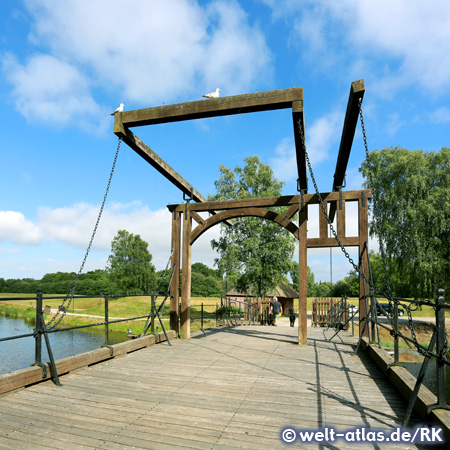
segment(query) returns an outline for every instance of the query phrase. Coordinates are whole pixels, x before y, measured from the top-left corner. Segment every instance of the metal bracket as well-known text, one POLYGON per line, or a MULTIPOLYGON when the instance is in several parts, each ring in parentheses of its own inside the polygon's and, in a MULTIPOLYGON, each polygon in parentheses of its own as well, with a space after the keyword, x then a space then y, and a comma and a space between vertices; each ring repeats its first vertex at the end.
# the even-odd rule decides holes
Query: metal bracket
POLYGON ((190 187, 190 197, 186 197, 185 193, 183 191, 183 201, 185 201, 185 213, 184 218, 186 221, 187 217, 188 205, 193 199, 193 187, 190 187))
POLYGON ((302 189, 301 191, 300 189, 301 201, 301 209, 303 209, 305 205, 304 198, 305 193, 306 193, 304 189, 302 189))
POLYGON ((343 186, 337 186, 339 194, 339 210, 342 210, 343 208, 343 201, 342 190, 345 186, 345 182, 343 186))

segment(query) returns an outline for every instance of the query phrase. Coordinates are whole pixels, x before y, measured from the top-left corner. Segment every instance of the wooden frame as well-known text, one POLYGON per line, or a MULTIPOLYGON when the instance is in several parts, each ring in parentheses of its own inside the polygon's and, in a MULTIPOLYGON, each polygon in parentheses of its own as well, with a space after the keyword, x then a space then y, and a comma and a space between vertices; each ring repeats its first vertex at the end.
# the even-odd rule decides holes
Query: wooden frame
MULTIPOLYGON (((299 240, 299 344, 307 344, 307 315, 306 304, 307 248, 339 246, 334 238, 328 238, 326 218, 320 213, 319 238, 307 238, 308 205, 319 203, 317 194, 308 194, 304 139, 305 135, 303 88, 293 88, 169 105, 124 112, 115 114, 114 132, 137 153, 190 198, 186 204, 167 205, 172 215, 172 268, 174 272, 170 289, 171 295, 170 327, 177 330, 180 319, 180 337, 187 340, 190 336, 191 251, 193 243, 209 228, 221 222, 231 225, 230 221, 239 217, 254 216, 273 221, 284 227, 299 240), (209 202, 190 184, 132 132, 128 128, 204 118, 282 109, 292 108, 297 167, 299 195, 214 202, 209 202), (288 205, 288 211, 281 215, 266 208, 288 205), (180 258, 182 265, 181 307, 179 318, 179 284, 180 258), (206 219, 202 218, 200 212, 208 212, 214 215, 206 219), (292 217, 298 213, 298 225, 291 221, 292 217)), ((359 247, 360 263, 367 274, 368 209, 367 200, 371 195, 371 191, 351 191, 343 192, 340 188, 343 182, 355 131, 360 101, 364 94, 364 81, 360 80, 352 84, 333 183, 333 192, 320 194, 326 206, 329 202, 331 221, 337 213, 337 232, 342 245, 359 247), (358 236, 346 236, 345 223, 345 201, 358 201, 358 236)), ((363 281, 360 286, 360 320, 363 325, 365 318, 364 294, 367 287, 363 281)))
MULTIPOLYGON (((183 266, 180 336, 184 339, 190 339, 189 321, 191 272, 190 267, 192 246, 199 237, 210 228, 224 221, 238 218, 251 216, 275 222, 284 227, 299 240, 299 344, 307 344, 307 248, 338 247, 339 245, 335 238, 329 238, 327 234, 327 222, 325 216, 319 210, 319 238, 307 238, 307 209, 309 205, 319 205, 319 200, 317 194, 298 195, 251 199, 234 200, 168 205, 168 209, 174 214, 180 214, 183 228, 182 250, 183 266), (290 206, 287 212, 280 214, 265 208, 276 206, 290 206), (205 219, 198 213, 216 211, 216 215, 205 219), (291 219, 297 212, 299 216, 298 226, 291 219), (192 218, 196 222, 194 226, 192 218)), ((345 247, 358 247, 365 273, 368 273, 367 252, 363 252, 368 243, 368 199, 372 194, 370 190, 322 193, 324 204, 336 204, 337 218, 336 226, 339 239, 345 247), (358 236, 346 236, 345 221, 345 202, 358 202, 358 236), (342 197, 342 208, 339 204, 342 197)), ((365 294, 368 290, 367 285, 361 284, 360 289, 360 319, 362 328, 366 319, 365 294)), ((179 278, 175 276, 172 287, 172 292, 178 292, 179 286, 179 278)), ((181 243, 179 239, 175 243, 174 254, 179 254, 181 243)), ((177 227, 173 235, 180 235, 177 227)))

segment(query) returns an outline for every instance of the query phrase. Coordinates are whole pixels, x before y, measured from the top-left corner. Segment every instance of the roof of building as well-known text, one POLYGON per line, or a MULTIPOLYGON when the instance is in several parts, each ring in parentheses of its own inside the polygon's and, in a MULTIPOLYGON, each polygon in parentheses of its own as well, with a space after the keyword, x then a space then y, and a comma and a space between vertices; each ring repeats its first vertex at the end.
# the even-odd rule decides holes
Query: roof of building
MULTIPOLYGON (((283 298, 299 298, 298 292, 293 289, 289 284, 285 282, 281 282, 278 286, 268 291, 267 296, 271 297, 275 296, 283 298)), ((227 292, 227 296, 249 297, 253 297, 251 288, 247 294, 239 291, 236 289, 232 289, 227 292)))

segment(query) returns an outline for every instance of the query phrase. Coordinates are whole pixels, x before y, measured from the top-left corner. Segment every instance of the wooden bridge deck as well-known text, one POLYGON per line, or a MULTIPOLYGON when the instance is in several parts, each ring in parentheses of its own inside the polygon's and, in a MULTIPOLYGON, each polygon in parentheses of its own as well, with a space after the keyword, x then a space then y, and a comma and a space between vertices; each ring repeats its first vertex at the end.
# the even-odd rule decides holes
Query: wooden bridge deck
MULTIPOLYGON (((0 397, 0 448, 31 449, 257 449, 285 449, 289 447, 280 441, 280 430, 289 425, 299 428, 319 428, 330 424, 343 431, 359 425, 389 430, 401 422, 406 404, 365 353, 354 357, 351 345, 357 341, 345 332, 331 342, 324 340, 324 329, 308 329, 308 347, 296 346, 297 329, 286 326, 271 327, 247 326, 210 331, 207 338, 197 336, 188 341, 173 341, 172 347, 164 343, 61 376, 62 388, 49 381, 0 397)), ((332 444, 303 445, 296 441, 292 448, 325 449, 356 448, 340 440, 332 444)), ((357 448, 412 449, 425 447, 402 444, 395 445, 369 444, 357 448)))

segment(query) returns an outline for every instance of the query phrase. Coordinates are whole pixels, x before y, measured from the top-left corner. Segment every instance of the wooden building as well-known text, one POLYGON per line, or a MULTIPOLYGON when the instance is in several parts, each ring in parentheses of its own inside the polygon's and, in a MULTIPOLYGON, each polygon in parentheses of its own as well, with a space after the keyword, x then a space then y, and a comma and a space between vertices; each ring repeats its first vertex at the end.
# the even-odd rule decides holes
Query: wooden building
MULTIPOLYGON (((266 300, 272 301, 272 297, 276 296, 282 305, 283 311, 283 315, 289 315, 289 309, 294 309, 294 299, 299 299, 299 295, 287 282, 281 282, 280 284, 268 292, 266 300)), ((232 303, 235 302, 235 306, 239 307, 244 310, 244 305, 249 302, 253 304, 258 300, 256 299, 251 292, 247 293, 242 293, 235 289, 233 289, 227 292, 227 296, 231 301, 232 303)))

